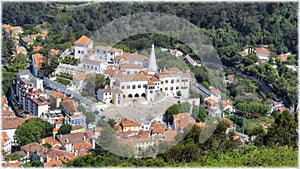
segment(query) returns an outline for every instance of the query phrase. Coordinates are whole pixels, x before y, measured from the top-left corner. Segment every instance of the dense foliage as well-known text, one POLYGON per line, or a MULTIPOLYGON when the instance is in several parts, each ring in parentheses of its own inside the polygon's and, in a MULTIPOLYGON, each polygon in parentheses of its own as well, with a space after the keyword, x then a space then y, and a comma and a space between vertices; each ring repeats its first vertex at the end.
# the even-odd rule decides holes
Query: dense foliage
POLYGON ((58 131, 58 134, 67 134, 71 133, 72 127, 72 125, 68 124, 64 124, 62 125, 61 125, 58 131))
POLYGON ((52 131, 54 127, 52 124, 39 118, 30 118, 25 121, 19 126, 17 128, 15 132, 15 134, 17 138, 18 143, 22 146, 33 142, 40 142, 41 138, 52 136, 52 131))

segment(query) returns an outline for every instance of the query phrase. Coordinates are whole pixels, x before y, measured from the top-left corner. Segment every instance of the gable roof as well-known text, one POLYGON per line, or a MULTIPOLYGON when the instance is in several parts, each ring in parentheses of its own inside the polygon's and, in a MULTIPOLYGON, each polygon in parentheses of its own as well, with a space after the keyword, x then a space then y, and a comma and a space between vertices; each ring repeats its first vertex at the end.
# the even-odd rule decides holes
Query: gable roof
POLYGON ((125 120, 124 118, 121 122, 121 126, 124 127, 130 127, 141 126, 141 124, 137 122, 132 121, 125 118, 125 120))
POLYGON ((53 138, 54 137, 48 137, 41 139, 42 144, 43 143, 47 143, 51 145, 52 147, 59 148, 61 147, 61 143, 53 138))
POLYGON ((80 142, 84 141, 84 137, 87 141, 88 140, 90 139, 90 135, 86 132, 82 132, 84 133, 73 133, 61 135, 57 135, 57 137, 59 141, 60 142, 64 145, 65 144, 73 143, 74 144, 78 142, 80 142))
POLYGON ((72 112, 77 112, 78 111, 76 107, 75 106, 74 101, 72 99, 68 100, 70 99, 62 101, 60 106, 67 112, 69 113, 72 112))
POLYGON ((47 62, 46 61, 46 60, 42 54, 37 53, 32 55, 34 62, 35 67, 37 68, 41 68, 43 63, 47 62))
POLYGON ((23 118, 16 118, 18 117, 12 118, 2 118, 4 117, 1 118, 2 122, 2 130, 9 129, 15 129, 20 125, 27 119, 23 118))
POLYGON ((165 130, 165 128, 160 126, 160 124, 156 121, 155 121, 151 123, 152 131, 152 133, 163 133, 165 130))
POLYGON ((41 46, 34 46, 33 49, 34 52, 36 52, 40 51, 43 47, 41 46))
POLYGON ((92 43, 93 43, 93 41, 84 35, 82 36, 75 42, 73 43, 76 45, 85 45, 86 46, 92 43))
POLYGON ((37 153, 37 155, 41 156, 45 155, 48 151, 50 149, 48 149, 44 147, 38 143, 37 142, 33 142, 33 143, 28 144, 21 147, 21 151, 22 150, 26 152, 37 153))
POLYGON ((50 95, 51 97, 56 98, 63 98, 64 96, 65 95, 61 92, 57 91, 58 92, 52 92, 50 95))
POLYGON ((190 124, 194 124, 195 122, 196 121, 192 118, 191 118, 189 113, 181 113, 173 115, 173 119, 174 127, 175 131, 177 129, 182 129, 186 127, 190 124))
POLYGON ((75 155, 74 155, 71 153, 70 152, 56 149, 50 149, 45 155, 47 158, 48 161, 48 158, 54 159, 53 160, 57 158, 63 162, 61 163, 65 163, 64 164, 71 160, 75 159, 75 155))
POLYGON ((135 64, 131 64, 125 63, 126 64, 121 64, 120 67, 122 69, 128 69, 126 68, 131 69, 140 69, 144 68, 140 65, 135 64))
POLYGON ((32 38, 25 36, 26 37, 22 37, 21 40, 26 43, 33 42, 32 38))

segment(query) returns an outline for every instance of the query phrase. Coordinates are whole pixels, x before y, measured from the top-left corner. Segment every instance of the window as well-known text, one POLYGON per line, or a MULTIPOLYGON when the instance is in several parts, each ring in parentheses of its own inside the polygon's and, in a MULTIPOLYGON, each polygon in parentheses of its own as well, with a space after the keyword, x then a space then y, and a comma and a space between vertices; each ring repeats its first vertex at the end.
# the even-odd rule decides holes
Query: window
POLYGON ((81 51, 81 54, 84 54, 84 51, 81 51))
POLYGON ((165 90, 168 90, 168 87, 165 87, 165 90))
POLYGON ((127 71, 127 74, 130 74, 130 71, 127 71))
POLYGON ((125 87, 126 86, 121 86, 121 89, 124 89, 125 87))
POLYGON ((171 87, 170 90, 173 91, 173 87, 171 87))
POLYGON ((80 54, 80 50, 78 50, 78 54, 80 54))
POLYGON ((111 52, 111 55, 113 55, 113 52, 111 52))
POLYGON ((150 90, 151 95, 153 92, 153 90, 150 90))
POLYGON ((176 89, 177 90, 180 88, 177 86, 176 89))
POLYGON ((179 83, 179 79, 177 79, 177 83, 179 83))
POLYGON ((134 71, 134 74, 137 74, 137 71, 134 71))
POLYGON ((97 49, 97 53, 99 53, 99 49, 97 49))
POLYGON ((138 85, 138 88, 141 88, 141 85, 138 85))
POLYGON ((95 70, 97 70, 97 67, 95 67, 95 70))
POLYGON ((134 85, 133 84, 132 89, 135 89, 136 87, 136 85, 134 85))
POLYGON ((166 80, 165 83, 168 83, 168 80, 166 80))
POLYGON ((127 85, 127 89, 130 89, 130 85, 127 85))
POLYGON ((171 83, 174 83, 174 79, 173 80, 172 78, 171 83))
POLYGON ((145 84, 144 83, 143 88, 146 88, 148 86, 145 84))

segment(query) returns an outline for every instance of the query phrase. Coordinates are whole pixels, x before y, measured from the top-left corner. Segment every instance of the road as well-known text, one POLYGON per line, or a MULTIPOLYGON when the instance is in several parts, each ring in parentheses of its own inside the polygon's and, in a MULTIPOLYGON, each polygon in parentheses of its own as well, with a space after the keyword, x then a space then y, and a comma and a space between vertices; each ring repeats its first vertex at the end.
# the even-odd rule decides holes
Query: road
MULTIPOLYGON (((261 87, 261 88, 266 94, 273 93, 275 94, 276 93, 272 91, 274 90, 269 86, 265 84, 262 80, 258 79, 255 77, 249 76, 244 74, 239 71, 236 71, 235 75, 236 74, 238 76, 250 79, 258 83, 261 87)), ((285 97, 278 96, 276 95, 277 100, 279 101, 283 101, 283 104, 286 106, 284 107, 289 107, 289 103, 285 97)))
POLYGON ((202 85, 197 83, 193 83, 191 87, 193 88, 191 89, 198 93, 202 95, 204 99, 211 96, 212 94, 212 92, 207 89, 202 85))

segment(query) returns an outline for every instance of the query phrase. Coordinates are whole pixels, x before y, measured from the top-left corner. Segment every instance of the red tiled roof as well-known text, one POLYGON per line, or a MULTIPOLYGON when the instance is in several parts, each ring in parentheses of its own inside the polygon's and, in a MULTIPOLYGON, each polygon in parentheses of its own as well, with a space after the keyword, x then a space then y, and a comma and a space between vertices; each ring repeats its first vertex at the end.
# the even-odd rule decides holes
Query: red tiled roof
POLYGON ((2 131, 1 134, 2 138, 1 136, 2 143, 1 141, 2 144, 10 140, 10 139, 7 134, 7 133, 2 131))
POLYGON ((60 160, 54 160, 52 161, 46 162, 44 163, 44 167, 47 168, 59 167, 63 165, 62 161, 60 160))
POLYGON ((232 105, 232 101, 231 103, 228 99, 227 101, 223 101, 223 105, 225 106, 232 105))
POLYGON ((34 46, 33 49, 34 52, 36 52, 40 51, 43 47, 39 46, 34 46))
POLYGON ((282 54, 280 55, 279 55, 281 62, 286 62, 288 57, 282 54))
POLYGON ((271 53, 268 49, 261 47, 260 48, 256 48, 256 54, 270 55, 271 53))
POLYGON ((47 161, 50 157, 51 159, 55 159, 57 158, 63 162, 61 163, 65 163, 64 164, 71 160, 75 159, 75 156, 71 153, 66 151, 60 150, 52 149, 48 151, 45 155, 47 157, 47 161))
POLYGON ((21 151, 22 150, 26 152, 37 152, 38 155, 41 156, 45 155, 48 151, 50 149, 48 149, 44 147, 38 143, 37 142, 33 142, 33 143, 28 144, 21 147, 21 151))
POLYGON ((200 128, 203 128, 205 126, 205 122, 197 122, 195 123, 194 124, 194 125, 200 128))
POLYGON ((56 146, 57 147, 61 147, 61 143, 53 138, 54 137, 48 137, 41 139, 42 144, 47 143, 51 145, 52 147, 56 146))
POLYGON ((152 131, 152 133, 163 133, 165 130, 165 128, 160 126, 160 124, 156 121, 155 121, 151 123, 152 131))
POLYGON ((50 55, 58 55, 60 52, 60 50, 50 49, 48 53, 50 55))
POLYGON ((64 96, 64 94, 63 93, 58 91, 59 92, 52 92, 50 95, 51 97, 56 98, 61 98, 61 100, 64 96))
POLYGON ((10 161, 7 163, 7 167, 12 168, 21 168, 21 163, 18 161, 13 161, 15 162, 10 161))
POLYGON ((4 117, 1 118, 2 122, 2 130, 9 129, 15 129, 20 125, 27 119, 23 118, 16 118, 18 117, 10 118, 2 118, 4 117))
POLYGON ((37 53, 32 55, 34 62, 36 68, 41 68, 42 66, 42 64, 46 62, 46 60, 42 54, 37 53))
POLYGON ((130 120, 126 119, 125 119, 121 121, 121 125, 124 127, 128 127, 141 126, 141 124, 137 122, 134 122, 130 120))
POLYGON ((74 149, 77 150, 82 150, 83 149, 88 150, 93 148, 92 144, 89 142, 78 142, 74 144, 74 149))
POLYGON ((192 118, 191 118, 189 113, 181 113, 179 114, 173 115, 173 123, 175 123, 175 128, 174 128, 175 130, 180 129, 182 129, 186 127, 190 124, 194 124, 195 122, 196 121, 192 118))
POLYGON ((89 39, 89 38, 84 35, 82 36, 75 42, 73 43, 76 45, 86 45, 84 46, 91 44, 93 41, 89 39))

